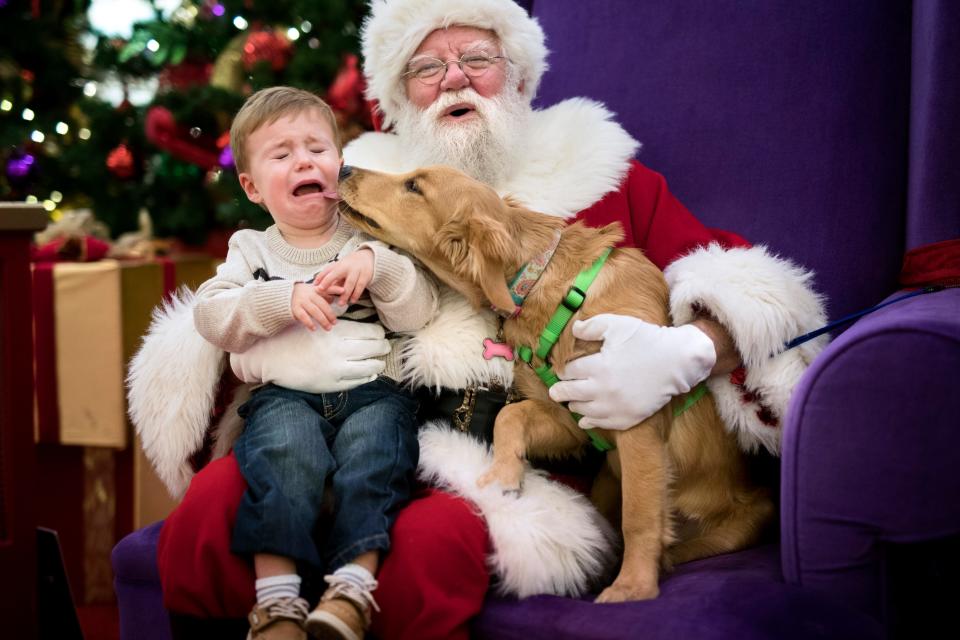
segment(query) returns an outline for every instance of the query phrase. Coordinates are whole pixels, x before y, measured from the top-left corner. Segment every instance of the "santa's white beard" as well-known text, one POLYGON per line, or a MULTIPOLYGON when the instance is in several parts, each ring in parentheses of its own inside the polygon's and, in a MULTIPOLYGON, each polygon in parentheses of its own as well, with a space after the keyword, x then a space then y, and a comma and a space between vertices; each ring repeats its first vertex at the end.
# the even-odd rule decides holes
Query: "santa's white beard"
POLYGON ((406 151, 418 166, 441 164, 451 166, 487 184, 496 186, 509 174, 532 108, 520 92, 504 91, 494 98, 484 98, 470 88, 453 92, 443 92, 432 105, 423 110, 405 101, 396 117, 396 128, 406 151), (464 121, 440 121, 440 115, 451 106, 462 102, 467 102, 475 106, 476 116, 464 121))

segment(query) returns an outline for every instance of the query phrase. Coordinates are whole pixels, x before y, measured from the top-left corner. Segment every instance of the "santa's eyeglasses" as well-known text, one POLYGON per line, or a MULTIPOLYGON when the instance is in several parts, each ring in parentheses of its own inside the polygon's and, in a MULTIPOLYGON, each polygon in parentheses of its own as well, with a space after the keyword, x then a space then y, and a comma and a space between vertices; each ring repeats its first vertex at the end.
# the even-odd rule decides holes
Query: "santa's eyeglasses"
POLYGON ((444 61, 436 58, 426 57, 418 59, 411 63, 407 70, 401 77, 406 78, 412 77, 424 84, 431 85, 440 83, 445 76, 449 64, 456 63, 462 72, 469 78, 475 78, 483 75, 494 65, 504 60, 509 61, 505 56, 491 56, 481 52, 467 52, 458 59, 444 61))

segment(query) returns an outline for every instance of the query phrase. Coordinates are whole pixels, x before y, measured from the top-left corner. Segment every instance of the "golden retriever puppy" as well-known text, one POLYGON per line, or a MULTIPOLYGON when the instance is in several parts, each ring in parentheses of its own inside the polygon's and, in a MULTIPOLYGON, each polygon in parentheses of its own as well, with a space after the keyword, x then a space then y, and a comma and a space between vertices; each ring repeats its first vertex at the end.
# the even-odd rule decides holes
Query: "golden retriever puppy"
MULTIPOLYGON (((505 340, 512 345, 534 345, 578 274, 623 237, 618 224, 595 228, 530 211, 458 171, 444 167, 428 167, 401 176, 347 168, 340 183, 341 211, 358 228, 415 256, 444 281, 479 307, 491 305, 508 314, 516 310, 507 283, 525 263, 544 253, 560 234, 555 253, 523 303, 521 314, 508 316, 503 325, 505 340)), ((593 500, 609 517, 618 511, 625 549, 618 577, 597 598, 598 603, 656 598, 660 566, 740 549, 755 542, 774 511, 769 496, 749 484, 744 461, 732 435, 722 426, 709 393, 675 418, 673 411, 682 396, 644 422, 624 431, 598 431, 617 448, 608 454, 608 467, 595 482, 593 500)), ((493 437, 494 463, 478 484, 499 483, 505 491, 520 491, 526 456, 561 456, 584 450, 589 438, 565 407, 549 399, 546 387, 529 365, 516 361, 514 386, 522 400, 506 405, 497 416, 493 437)), ((660 325, 668 324, 668 289, 661 272, 638 249, 613 249, 574 318, 586 318, 603 313, 627 314, 660 325)), ((559 372, 570 359, 598 351, 601 344, 573 338, 570 321, 549 357, 559 372)))

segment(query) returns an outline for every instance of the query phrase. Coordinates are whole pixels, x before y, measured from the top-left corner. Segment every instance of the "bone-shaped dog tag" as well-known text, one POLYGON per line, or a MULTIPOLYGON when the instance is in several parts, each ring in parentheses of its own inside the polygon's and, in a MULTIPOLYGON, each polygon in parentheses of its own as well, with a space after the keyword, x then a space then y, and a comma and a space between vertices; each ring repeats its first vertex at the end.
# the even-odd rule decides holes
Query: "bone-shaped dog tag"
POLYGON ((483 345, 484 349, 483 356, 486 360, 490 360, 496 357, 501 357, 509 361, 513 361, 514 357, 514 353, 511 347, 505 343, 497 342, 489 338, 485 338, 483 341, 483 345))

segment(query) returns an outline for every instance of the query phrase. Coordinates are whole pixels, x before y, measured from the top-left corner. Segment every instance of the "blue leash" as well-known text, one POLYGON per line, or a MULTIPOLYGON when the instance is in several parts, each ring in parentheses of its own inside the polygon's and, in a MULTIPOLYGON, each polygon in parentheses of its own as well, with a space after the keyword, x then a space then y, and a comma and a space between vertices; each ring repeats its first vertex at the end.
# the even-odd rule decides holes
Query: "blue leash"
POLYGON ((931 285, 866 309, 851 314, 830 323, 818 329, 793 339, 784 345, 784 350, 788 350, 815 338, 830 331, 838 326, 849 322, 889 305, 909 298, 940 291, 949 288, 953 288, 953 286, 941 285, 931 285))

